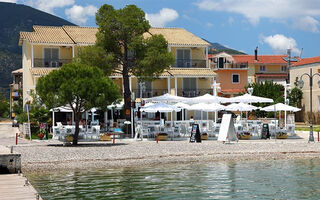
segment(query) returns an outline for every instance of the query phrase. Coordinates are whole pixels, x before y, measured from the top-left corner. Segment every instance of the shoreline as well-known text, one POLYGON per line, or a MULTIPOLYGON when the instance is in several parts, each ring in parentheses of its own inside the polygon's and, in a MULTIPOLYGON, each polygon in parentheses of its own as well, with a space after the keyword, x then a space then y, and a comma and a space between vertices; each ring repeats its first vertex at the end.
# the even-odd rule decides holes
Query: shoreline
POLYGON ((176 141, 162 141, 157 144, 155 141, 136 141, 120 140, 114 145, 109 142, 102 142, 81 144, 77 146, 63 147, 61 143, 54 141, 45 142, 41 141, 33 142, 19 146, 14 146, 14 153, 21 153, 23 173, 73 171, 79 170, 100 169, 134 168, 149 167, 160 165, 173 164, 205 163, 216 162, 234 162, 249 161, 303 159, 320 158, 320 142, 308 143, 308 139, 303 138, 299 139, 272 140, 242 140, 228 144, 223 144, 214 140, 207 140, 200 143, 189 143, 188 140, 176 141))

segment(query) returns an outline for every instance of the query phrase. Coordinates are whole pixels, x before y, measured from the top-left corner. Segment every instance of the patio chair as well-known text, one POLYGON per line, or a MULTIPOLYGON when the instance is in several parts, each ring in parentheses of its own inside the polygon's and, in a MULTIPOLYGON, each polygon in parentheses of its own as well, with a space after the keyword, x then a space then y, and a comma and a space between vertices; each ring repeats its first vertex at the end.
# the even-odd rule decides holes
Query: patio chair
POLYGON ((291 136, 294 136, 295 134, 295 124, 287 124, 287 134, 291 136))

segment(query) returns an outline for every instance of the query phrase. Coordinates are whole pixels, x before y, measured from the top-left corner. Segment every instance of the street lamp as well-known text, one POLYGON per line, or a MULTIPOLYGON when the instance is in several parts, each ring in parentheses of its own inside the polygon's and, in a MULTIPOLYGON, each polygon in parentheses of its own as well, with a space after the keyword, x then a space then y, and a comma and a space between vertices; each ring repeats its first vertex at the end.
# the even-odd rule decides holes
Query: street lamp
MULTIPOLYGON (((144 90, 145 92, 145 82, 140 81, 139 83, 140 93, 140 109, 141 109, 142 105, 142 94, 144 90)), ((140 111, 140 118, 142 124, 142 114, 141 110, 140 111)))
MULTIPOLYGON (((307 76, 309 77, 310 95, 310 118, 309 123, 310 121, 310 127, 309 142, 312 141, 314 141, 313 131, 312 116, 312 94, 313 78, 316 74, 317 75, 320 77, 320 74, 318 73, 312 74, 312 68, 310 68, 310 74, 306 73, 302 74, 300 77, 300 79, 298 83, 300 88, 302 89, 304 85, 304 81, 302 80, 303 76, 307 76)), ((319 88, 320 86, 320 79, 318 82, 319 88)))
MULTIPOLYGON (((287 99, 287 91, 290 92, 291 90, 290 84, 285 83, 283 86, 284 86, 284 104, 287 105, 289 104, 289 99, 287 99)), ((287 130, 287 112, 285 109, 285 130, 287 130)))
MULTIPOLYGON (((218 92, 219 92, 221 88, 220 87, 220 83, 216 83, 216 79, 214 77, 213 82, 213 89, 214 97, 216 97, 218 92)), ((217 121, 217 114, 218 114, 216 110, 215 112, 215 124, 217 121)))

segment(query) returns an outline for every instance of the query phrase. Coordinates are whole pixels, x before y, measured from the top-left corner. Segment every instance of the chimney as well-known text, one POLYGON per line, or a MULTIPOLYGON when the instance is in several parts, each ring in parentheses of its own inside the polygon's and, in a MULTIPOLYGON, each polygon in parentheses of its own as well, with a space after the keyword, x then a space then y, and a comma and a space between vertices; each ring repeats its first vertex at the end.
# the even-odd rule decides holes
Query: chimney
POLYGON ((259 60, 258 59, 258 47, 256 47, 255 51, 254 49, 255 57, 255 61, 259 60))

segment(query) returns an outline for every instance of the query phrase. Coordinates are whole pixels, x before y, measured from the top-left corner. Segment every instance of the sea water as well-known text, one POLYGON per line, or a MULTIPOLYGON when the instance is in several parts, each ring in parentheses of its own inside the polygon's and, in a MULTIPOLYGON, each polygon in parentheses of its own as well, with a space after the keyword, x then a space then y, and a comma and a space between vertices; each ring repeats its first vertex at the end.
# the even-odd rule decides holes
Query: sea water
POLYGON ((129 169, 131 168, 90 170, 85 170, 61 173, 29 174, 28 178, 39 193, 44 199, 127 199, 320 199, 320 159, 303 159, 299 160, 276 160, 241 162, 216 162, 200 164, 166 165, 129 169))

